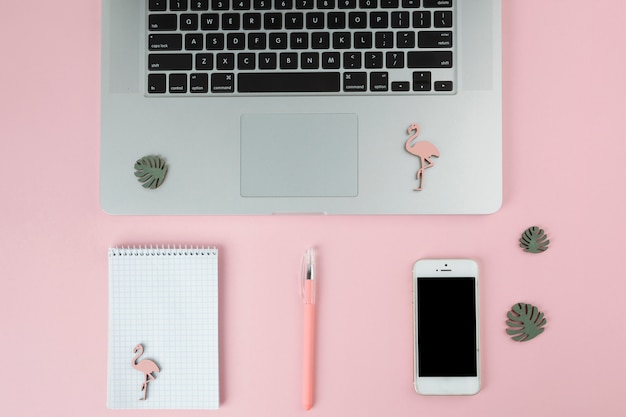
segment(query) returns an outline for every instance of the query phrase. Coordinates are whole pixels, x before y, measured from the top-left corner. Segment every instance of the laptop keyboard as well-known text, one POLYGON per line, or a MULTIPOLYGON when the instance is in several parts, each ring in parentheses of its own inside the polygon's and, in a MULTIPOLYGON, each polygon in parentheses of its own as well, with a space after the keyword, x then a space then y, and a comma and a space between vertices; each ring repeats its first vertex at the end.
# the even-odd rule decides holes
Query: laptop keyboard
POLYGON ((248 95, 387 95, 454 94, 456 81, 454 38, 455 8, 452 0, 147 0, 147 79, 146 92, 147 96, 200 95, 219 96, 248 95))

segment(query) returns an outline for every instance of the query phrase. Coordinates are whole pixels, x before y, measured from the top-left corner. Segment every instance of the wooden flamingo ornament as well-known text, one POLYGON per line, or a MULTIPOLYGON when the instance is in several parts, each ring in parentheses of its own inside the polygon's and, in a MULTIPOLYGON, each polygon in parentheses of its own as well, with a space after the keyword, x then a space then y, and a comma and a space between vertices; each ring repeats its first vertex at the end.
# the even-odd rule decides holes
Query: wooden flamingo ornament
POLYGON ((413 189, 416 191, 421 191, 423 186, 423 180, 424 170, 433 166, 434 164, 430 158, 440 156, 438 149, 431 143, 427 141, 419 141, 413 142, 420 133, 420 129, 419 125, 414 123, 408 128, 407 132, 410 136, 405 143, 405 147, 408 152, 420 158, 420 167, 416 174, 416 178, 419 182, 418 188, 413 189), (416 132, 412 135, 410 134, 414 131, 416 132))
POLYGON ((142 344, 138 344, 134 349, 133 353, 135 354, 132 360, 131 365, 136 369, 144 373, 145 378, 142 384, 141 389, 143 393, 143 398, 140 398, 140 400, 146 400, 148 383, 156 379, 156 376, 153 375, 154 372, 160 372, 160 370, 156 363, 148 359, 144 359, 138 362, 137 361, 140 356, 143 355, 144 351, 142 344))

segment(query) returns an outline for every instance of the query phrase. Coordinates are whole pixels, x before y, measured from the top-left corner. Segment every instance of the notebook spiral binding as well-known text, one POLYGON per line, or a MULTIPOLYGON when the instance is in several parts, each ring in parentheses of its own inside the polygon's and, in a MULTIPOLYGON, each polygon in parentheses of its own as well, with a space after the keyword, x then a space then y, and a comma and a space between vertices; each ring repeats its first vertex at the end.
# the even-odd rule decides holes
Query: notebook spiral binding
POLYGON ((115 247, 109 248, 109 256, 180 256, 195 255, 199 256, 206 255, 217 255, 218 251, 217 247, 203 246, 184 246, 180 245, 176 246, 165 245, 157 246, 127 246, 115 247))

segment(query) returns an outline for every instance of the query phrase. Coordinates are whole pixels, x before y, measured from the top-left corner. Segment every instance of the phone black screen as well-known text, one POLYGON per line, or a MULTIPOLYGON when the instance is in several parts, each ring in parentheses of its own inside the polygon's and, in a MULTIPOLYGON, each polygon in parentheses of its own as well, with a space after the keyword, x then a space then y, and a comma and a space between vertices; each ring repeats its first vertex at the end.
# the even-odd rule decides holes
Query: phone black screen
POLYGON ((418 346, 418 373, 420 377, 454 377, 477 376, 476 304, 475 277, 443 278, 418 277, 417 282, 417 296, 418 346))

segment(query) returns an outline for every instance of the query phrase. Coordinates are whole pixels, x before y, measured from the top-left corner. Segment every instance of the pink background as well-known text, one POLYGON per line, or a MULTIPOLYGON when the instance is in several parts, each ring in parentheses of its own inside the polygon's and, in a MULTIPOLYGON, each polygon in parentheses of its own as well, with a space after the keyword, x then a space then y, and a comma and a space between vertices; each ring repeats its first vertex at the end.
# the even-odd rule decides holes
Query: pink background
POLYGON ((6 416, 204 415, 235 416, 304 416, 300 403, 301 308, 297 287, 300 258, 310 244, 319 248, 319 327, 316 402, 310 416, 626 416, 626 341, 624 252, 626 237, 624 177, 626 70, 624 50, 626 1, 606 0, 601 5, 579 0, 505 0, 503 9, 504 139, 504 207, 490 216, 274 217, 113 217, 102 212, 98 203, 100 2, 83 0, 4 2, 0 16, 0 37, 3 41, 0 76, 0 407, 6 416), (222 401, 220 411, 184 412, 111 411, 106 409, 107 323, 107 247, 143 243, 215 244, 220 248, 222 401), (418 257, 475 257, 482 269, 481 305, 483 388, 478 396, 437 398, 417 396, 412 385, 411 265, 418 257), (518 300, 537 304, 550 320, 545 333, 527 344, 514 343, 505 335, 505 312, 518 300), (526 227, 537 224, 545 229, 553 242, 548 252, 539 255, 525 254, 518 246, 518 237, 526 227))

